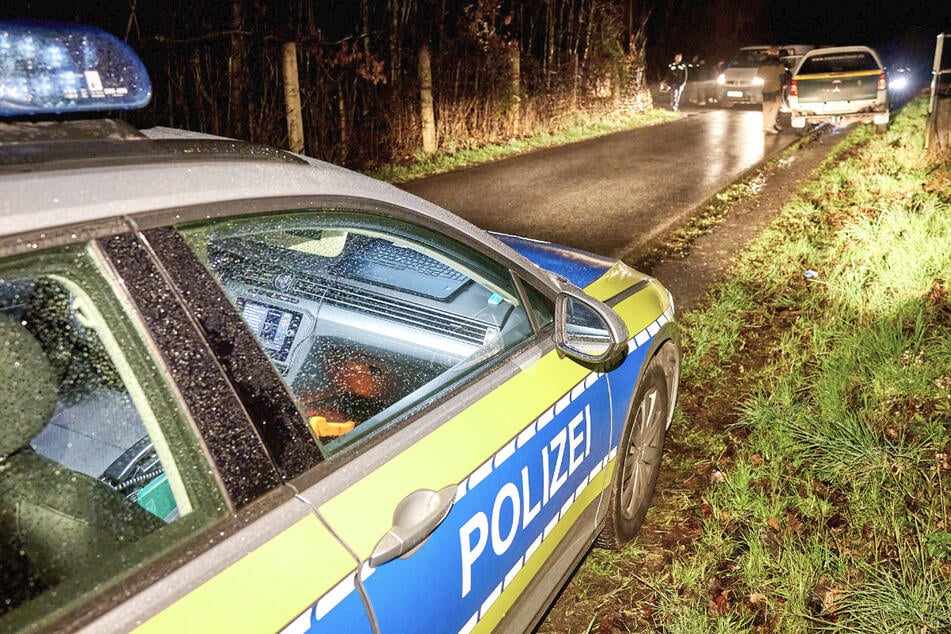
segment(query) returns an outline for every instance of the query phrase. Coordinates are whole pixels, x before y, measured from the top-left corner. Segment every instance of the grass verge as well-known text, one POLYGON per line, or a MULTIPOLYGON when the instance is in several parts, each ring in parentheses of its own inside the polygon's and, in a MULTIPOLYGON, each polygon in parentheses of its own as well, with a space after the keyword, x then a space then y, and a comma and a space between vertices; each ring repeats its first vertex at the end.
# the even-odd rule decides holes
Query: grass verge
MULTIPOLYGON (((610 561, 611 577, 634 580, 608 602, 589 606, 588 627, 564 629, 597 632, 951 632, 951 294, 951 167, 927 155, 922 146, 927 103, 907 104, 886 135, 875 136, 868 125, 854 130, 732 268, 730 277, 715 288, 706 308, 682 315, 685 335, 682 396, 670 437, 673 450, 664 458, 674 472, 640 539, 622 553, 592 552, 566 592, 610 587, 599 571, 610 561)), ((575 610, 584 613, 584 599, 580 597, 575 610)))

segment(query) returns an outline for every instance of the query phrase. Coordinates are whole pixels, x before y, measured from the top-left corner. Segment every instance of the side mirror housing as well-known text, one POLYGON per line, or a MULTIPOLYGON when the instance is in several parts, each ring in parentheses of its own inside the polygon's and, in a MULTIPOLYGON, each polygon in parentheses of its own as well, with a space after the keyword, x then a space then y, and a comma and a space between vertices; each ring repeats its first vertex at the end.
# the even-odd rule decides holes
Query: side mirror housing
POLYGON ((555 346, 559 352, 586 367, 598 371, 609 371, 617 367, 624 359, 627 353, 628 329, 617 313, 605 304, 580 292, 572 289, 561 291, 555 299, 555 346))

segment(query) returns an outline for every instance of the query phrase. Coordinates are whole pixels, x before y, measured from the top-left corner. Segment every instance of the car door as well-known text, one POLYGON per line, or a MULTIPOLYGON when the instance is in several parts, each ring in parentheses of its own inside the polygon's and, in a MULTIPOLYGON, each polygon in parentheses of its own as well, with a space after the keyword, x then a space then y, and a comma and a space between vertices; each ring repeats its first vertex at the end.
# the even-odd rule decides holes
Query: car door
MULTIPOLYGON (((381 631, 434 631, 471 631, 480 622, 489 629, 503 617, 573 527, 590 535, 596 519, 588 512, 603 488, 609 421, 607 382, 603 376, 577 371, 572 362, 536 348, 513 357, 516 367, 490 372, 472 387, 479 396, 464 394, 452 397, 392 439, 402 451, 391 457, 383 446, 366 457, 368 474, 318 508, 321 515, 362 559, 361 577, 381 631)), ((311 487, 302 491, 304 497, 321 494, 311 487)))
POLYGON ((201 259, 268 355, 324 457, 291 481, 300 497, 355 556, 354 577, 289 625, 289 631, 334 631, 365 604, 380 631, 465 630, 496 623, 573 529, 590 537, 596 525, 595 512, 610 459, 611 415, 609 379, 557 354, 552 343, 553 303, 502 263, 428 227, 380 215, 332 208, 180 226, 185 244, 201 259), (402 261, 396 275, 396 264, 379 265, 387 256, 402 261), (429 278, 435 269, 443 270, 435 286, 429 278))
POLYGON ((37 236, 29 248, 0 243, 0 369, 2 437, 0 452, 0 629, 73 628, 119 603, 154 580, 151 564, 225 522, 229 509, 227 494, 276 485, 278 481, 266 471, 248 472, 244 485, 219 487, 215 472, 191 428, 194 421, 166 374, 167 368, 129 306, 127 297, 100 249, 94 243, 54 244, 49 236, 37 236))

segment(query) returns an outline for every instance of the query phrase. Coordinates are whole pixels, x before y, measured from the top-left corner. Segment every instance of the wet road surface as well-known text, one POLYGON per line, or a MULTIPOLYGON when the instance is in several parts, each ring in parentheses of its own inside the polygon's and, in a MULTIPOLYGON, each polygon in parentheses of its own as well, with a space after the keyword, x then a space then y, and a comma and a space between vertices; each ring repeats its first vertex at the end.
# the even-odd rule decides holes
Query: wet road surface
POLYGON ((480 166, 402 184, 402 188, 445 207, 485 229, 555 242, 626 260, 634 259, 647 245, 687 219, 692 211, 750 170, 799 139, 791 130, 777 135, 763 135, 760 109, 689 109, 685 118, 671 123, 617 133, 561 147, 546 149, 480 166))

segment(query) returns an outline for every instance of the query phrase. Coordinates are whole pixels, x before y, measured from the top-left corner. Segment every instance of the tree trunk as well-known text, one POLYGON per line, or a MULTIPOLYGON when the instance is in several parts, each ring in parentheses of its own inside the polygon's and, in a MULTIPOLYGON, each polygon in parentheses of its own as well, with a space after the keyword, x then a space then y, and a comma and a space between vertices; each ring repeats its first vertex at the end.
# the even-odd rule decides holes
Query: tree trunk
POLYGON ((428 45, 422 45, 419 51, 419 65, 420 97, 421 119, 423 152, 427 154, 432 154, 436 152, 436 138, 432 75, 430 53, 428 45))
POLYGON ((304 153, 304 134, 301 109, 296 44, 291 41, 283 45, 283 77, 288 136, 288 146, 291 151, 299 154, 304 153))
POLYGON ((548 3, 547 10, 545 44, 543 67, 543 72, 545 76, 545 81, 546 89, 550 90, 552 74, 554 72, 553 63, 555 52, 555 30, 556 12, 553 3, 548 3))
POLYGON ((400 75, 400 56, 401 52, 400 39, 400 26, 398 2, 390 2, 389 46, 390 60, 390 82, 392 86, 397 86, 400 75))
POLYGON ((231 7, 232 29, 234 33, 230 38, 229 65, 228 79, 229 83, 229 101, 227 109, 227 131, 216 130, 216 134, 224 132, 229 136, 244 140, 249 139, 248 121, 249 122, 247 97, 249 88, 247 62, 247 49, 243 32, 245 28, 245 21, 241 0, 232 0, 231 7))

